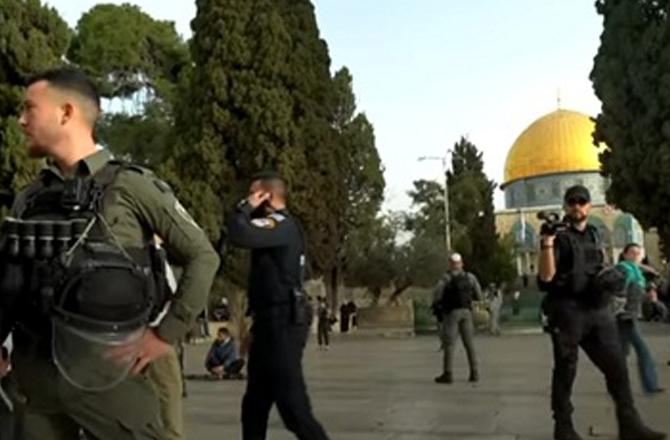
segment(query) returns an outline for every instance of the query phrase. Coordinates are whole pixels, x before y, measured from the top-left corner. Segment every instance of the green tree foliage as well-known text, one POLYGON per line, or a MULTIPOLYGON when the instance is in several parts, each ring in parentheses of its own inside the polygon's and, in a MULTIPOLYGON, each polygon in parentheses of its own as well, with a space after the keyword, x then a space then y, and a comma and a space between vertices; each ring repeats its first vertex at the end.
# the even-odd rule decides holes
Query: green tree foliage
POLYGON ((38 0, 0 0, 0 197, 6 202, 12 199, 17 191, 32 179, 41 164, 28 160, 17 119, 21 102, 22 89, 28 77, 37 72, 59 65, 70 41, 71 33, 67 25, 53 8, 44 5, 38 0))
MULTIPOLYGON (((450 216, 450 227, 453 251, 461 253, 469 270, 476 274, 482 283, 511 281, 510 270, 513 270, 513 256, 507 259, 507 247, 499 242, 499 238, 496 232, 493 202, 494 183, 488 179, 483 170, 482 154, 468 139, 462 138, 455 145, 452 151, 452 162, 447 177, 449 186, 450 216)), ((409 243, 414 243, 415 253, 424 252, 433 253, 436 257, 440 248, 442 269, 446 268, 446 254, 444 250, 445 234, 444 186, 434 181, 419 180, 414 183, 414 189, 409 192, 415 211, 407 215, 405 220, 406 228, 415 236, 409 243)))
POLYGON ((411 286, 426 287, 433 286, 445 269, 446 253, 444 246, 435 242, 435 238, 425 235, 415 235, 407 242, 399 244, 398 239, 404 231, 405 220, 403 215, 379 217, 372 222, 352 232, 352 240, 348 242, 346 250, 348 265, 345 274, 345 283, 350 286, 365 287, 371 295, 375 303, 379 301, 383 289, 390 288, 390 303, 396 303, 401 294, 411 286))
POLYGON ((595 143, 604 142, 608 148, 601 154, 602 172, 611 182, 607 195, 608 200, 624 210, 633 213, 645 228, 657 227, 662 241, 666 257, 670 256, 670 223, 667 219, 670 202, 670 39, 668 15, 670 11, 667 2, 640 0, 598 0, 596 4, 597 11, 603 18, 604 27, 591 76, 595 92, 602 103, 602 110, 596 120, 595 143))
MULTIPOLYGON (((295 131, 292 97, 282 78, 288 68, 287 60, 291 47, 291 39, 273 1, 220 0, 198 2, 197 14, 192 22, 193 36, 190 47, 195 68, 189 69, 185 85, 180 91, 180 105, 176 117, 178 140, 171 150, 164 170, 178 189, 179 195, 214 241, 218 240, 224 224, 225 215, 245 192, 249 176, 260 169, 279 166, 281 158, 290 165, 293 161, 288 149, 295 131)), ((297 161, 304 156, 297 150, 293 155, 297 161)))
MULTIPOLYGON (((170 153, 165 167, 183 199, 215 241, 223 227, 224 214, 246 193, 249 176, 260 169, 277 168, 289 182, 291 208, 302 221, 308 240, 308 253, 312 276, 327 274, 336 266, 347 228, 341 216, 346 211, 350 187, 359 192, 360 205, 379 204, 378 189, 380 176, 367 177, 373 167, 380 168, 372 127, 363 115, 356 115, 350 75, 339 83, 331 78, 327 44, 320 38, 312 4, 308 1, 262 1, 220 0, 199 3, 197 15, 191 24, 194 31, 191 47, 194 68, 189 70, 189 78, 180 95, 182 104, 177 115, 179 140, 170 153), (340 103, 346 99, 351 99, 351 109, 340 103), (351 176, 353 170, 360 170, 359 176, 351 176)), ((231 252, 226 264, 238 266, 239 259, 236 252, 231 252)))
MULTIPOLYGON (((346 247, 356 247, 359 239, 355 232, 374 225, 382 203, 385 184, 382 164, 376 147, 373 127, 364 114, 356 112, 356 103, 353 91, 353 77, 347 68, 343 67, 334 74, 333 82, 335 97, 333 118, 337 139, 337 148, 342 149, 340 174, 346 200, 343 211, 336 217, 339 236, 337 240, 337 260, 329 275, 331 294, 335 296, 342 277, 348 266, 346 247)), ((337 306, 337 298, 331 297, 330 305, 337 306)))
POLYGON ((452 165, 448 174, 451 222, 454 233, 453 242, 454 250, 460 252, 464 257, 470 270, 485 284, 492 281, 491 276, 495 269, 494 264, 498 239, 496 231, 493 200, 494 182, 488 178, 484 172, 482 154, 477 147, 465 138, 461 138, 454 146, 452 153, 452 165))
POLYGON ((96 136, 99 142, 105 145, 119 157, 153 169, 159 168, 167 157, 169 145, 174 141, 174 128, 172 119, 162 112, 155 103, 148 103, 141 114, 117 113, 111 113, 103 114, 96 128, 96 136))
MULTIPOLYGON (((339 241, 342 236, 340 218, 347 205, 347 193, 344 179, 346 150, 340 145, 334 125, 334 109, 336 105, 336 95, 330 71, 330 60, 326 42, 320 37, 313 6, 309 0, 274 0, 290 38, 290 51, 287 57, 286 70, 283 74, 284 85, 290 92, 292 100, 292 113, 296 129, 290 139, 291 151, 280 163, 280 168, 290 179, 294 186, 293 208, 303 221, 308 238, 310 260, 313 274, 328 274, 337 264, 339 241)), ((336 303, 331 283, 326 283, 330 298, 330 305, 336 303)))
POLYGON ((421 236, 432 237, 436 239, 436 245, 444 246, 445 240, 445 217, 444 194, 444 185, 438 182, 425 180, 424 179, 413 182, 414 188, 407 193, 412 201, 412 207, 416 210, 405 215, 405 228, 416 236, 421 236))
POLYGON ((373 126, 364 113, 356 113, 356 107, 355 96, 353 92, 353 78, 347 67, 342 67, 334 76, 333 80, 335 92, 334 125, 338 138, 338 147, 343 153, 342 172, 346 195, 346 203, 345 210, 341 216, 343 223, 341 241, 345 241, 349 233, 356 228, 375 218, 379 212, 384 195, 385 182, 383 174, 384 170, 376 146, 373 126))
POLYGON ((347 257, 347 269, 344 275, 344 281, 348 286, 365 287, 370 293, 375 303, 380 299, 383 289, 392 286, 399 277, 399 261, 400 253, 395 242, 398 231, 397 225, 389 218, 381 217, 372 221, 363 227, 353 230, 345 250, 347 257))
POLYGON ((152 168, 165 161, 168 145, 174 140, 174 110, 177 105, 179 81, 190 64, 190 58, 188 46, 177 33, 172 22, 157 20, 142 11, 139 7, 127 4, 122 5, 103 4, 94 6, 79 19, 75 36, 68 52, 69 58, 78 64, 96 80, 104 97, 121 99, 115 104, 122 107, 123 111, 103 114, 96 130, 98 140, 109 147, 116 155, 152 168))
POLYGON ((77 31, 68 52, 69 59, 80 66, 98 81, 102 95, 109 98, 129 98, 141 91, 151 94, 165 92, 162 88, 177 83, 180 73, 189 63, 188 48, 176 31, 173 22, 157 20, 142 11, 138 6, 127 4, 119 5, 101 4, 95 6, 81 17, 77 25, 77 31))

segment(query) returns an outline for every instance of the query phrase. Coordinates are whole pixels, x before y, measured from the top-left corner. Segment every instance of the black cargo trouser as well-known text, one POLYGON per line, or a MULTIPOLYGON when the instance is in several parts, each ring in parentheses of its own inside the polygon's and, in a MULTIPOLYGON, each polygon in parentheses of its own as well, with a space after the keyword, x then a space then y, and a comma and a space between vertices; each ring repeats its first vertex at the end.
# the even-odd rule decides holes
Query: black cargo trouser
POLYGON ((243 440, 264 440, 266 436, 268 418, 272 405, 276 403, 280 415, 286 427, 301 440, 328 440, 325 431, 313 415, 303 376, 301 360, 308 333, 308 325, 296 325, 291 322, 289 307, 276 307, 254 315, 254 323, 251 331, 252 337, 249 356, 247 388, 242 405, 243 440))
POLYGON ((330 324, 327 319, 325 320, 319 319, 317 326, 318 345, 320 346, 324 345, 329 346, 329 340, 330 324))
POLYGON ((571 300, 554 300, 547 301, 546 307, 553 346, 554 362, 551 405, 556 423, 571 422, 573 407, 571 401, 572 389, 577 369, 579 347, 581 347, 590 359, 605 376, 608 391, 615 403, 619 426, 638 426, 640 420, 634 405, 625 359, 622 352, 614 318, 606 307, 594 308, 587 308, 578 302, 571 300))

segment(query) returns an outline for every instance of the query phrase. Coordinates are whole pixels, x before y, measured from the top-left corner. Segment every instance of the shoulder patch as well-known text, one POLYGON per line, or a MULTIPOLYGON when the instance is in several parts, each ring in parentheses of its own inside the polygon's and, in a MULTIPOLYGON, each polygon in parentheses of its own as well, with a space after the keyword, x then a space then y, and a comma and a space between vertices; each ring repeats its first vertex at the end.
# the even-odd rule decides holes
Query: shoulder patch
POLYGON ((252 225, 253 225, 259 228, 268 229, 272 229, 276 227, 278 223, 278 221, 273 218, 272 219, 272 216, 269 217, 252 219, 251 221, 252 225))
POLYGON ((201 229, 185 208, 181 203, 179 200, 175 200, 175 204, 174 206, 177 213, 186 221, 198 229, 201 229))
POLYGON ((270 218, 274 220, 278 223, 282 222, 282 221, 286 220, 287 217, 284 215, 280 213, 273 213, 267 218, 270 218))

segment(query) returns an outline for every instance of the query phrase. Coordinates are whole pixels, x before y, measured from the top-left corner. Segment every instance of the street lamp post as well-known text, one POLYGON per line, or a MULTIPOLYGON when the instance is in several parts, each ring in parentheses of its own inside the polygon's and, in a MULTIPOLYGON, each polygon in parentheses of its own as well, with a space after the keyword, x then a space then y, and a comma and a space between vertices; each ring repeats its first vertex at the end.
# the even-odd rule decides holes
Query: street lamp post
POLYGON ((445 242, 447 254, 448 256, 452 250, 451 244, 450 221, 449 187, 448 180, 448 164, 449 154, 453 150, 448 149, 444 157, 434 156, 423 156, 418 158, 419 161, 434 160, 438 160, 442 162, 443 172, 445 181, 444 184, 444 197, 445 223, 445 242))

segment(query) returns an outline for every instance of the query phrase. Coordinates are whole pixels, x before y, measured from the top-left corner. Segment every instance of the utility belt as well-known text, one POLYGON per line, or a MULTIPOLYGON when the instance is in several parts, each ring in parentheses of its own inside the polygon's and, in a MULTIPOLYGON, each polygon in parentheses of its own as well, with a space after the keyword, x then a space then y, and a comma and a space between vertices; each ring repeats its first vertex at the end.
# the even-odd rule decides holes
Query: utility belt
POLYGON ((249 313, 256 321, 275 319, 288 319, 289 322, 296 325, 310 325, 312 320, 312 312, 310 304, 306 299, 301 289, 297 288, 292 289, 291 297, 289 300, 283 301, 265 303, 263 306, 250 308, 249 313))

